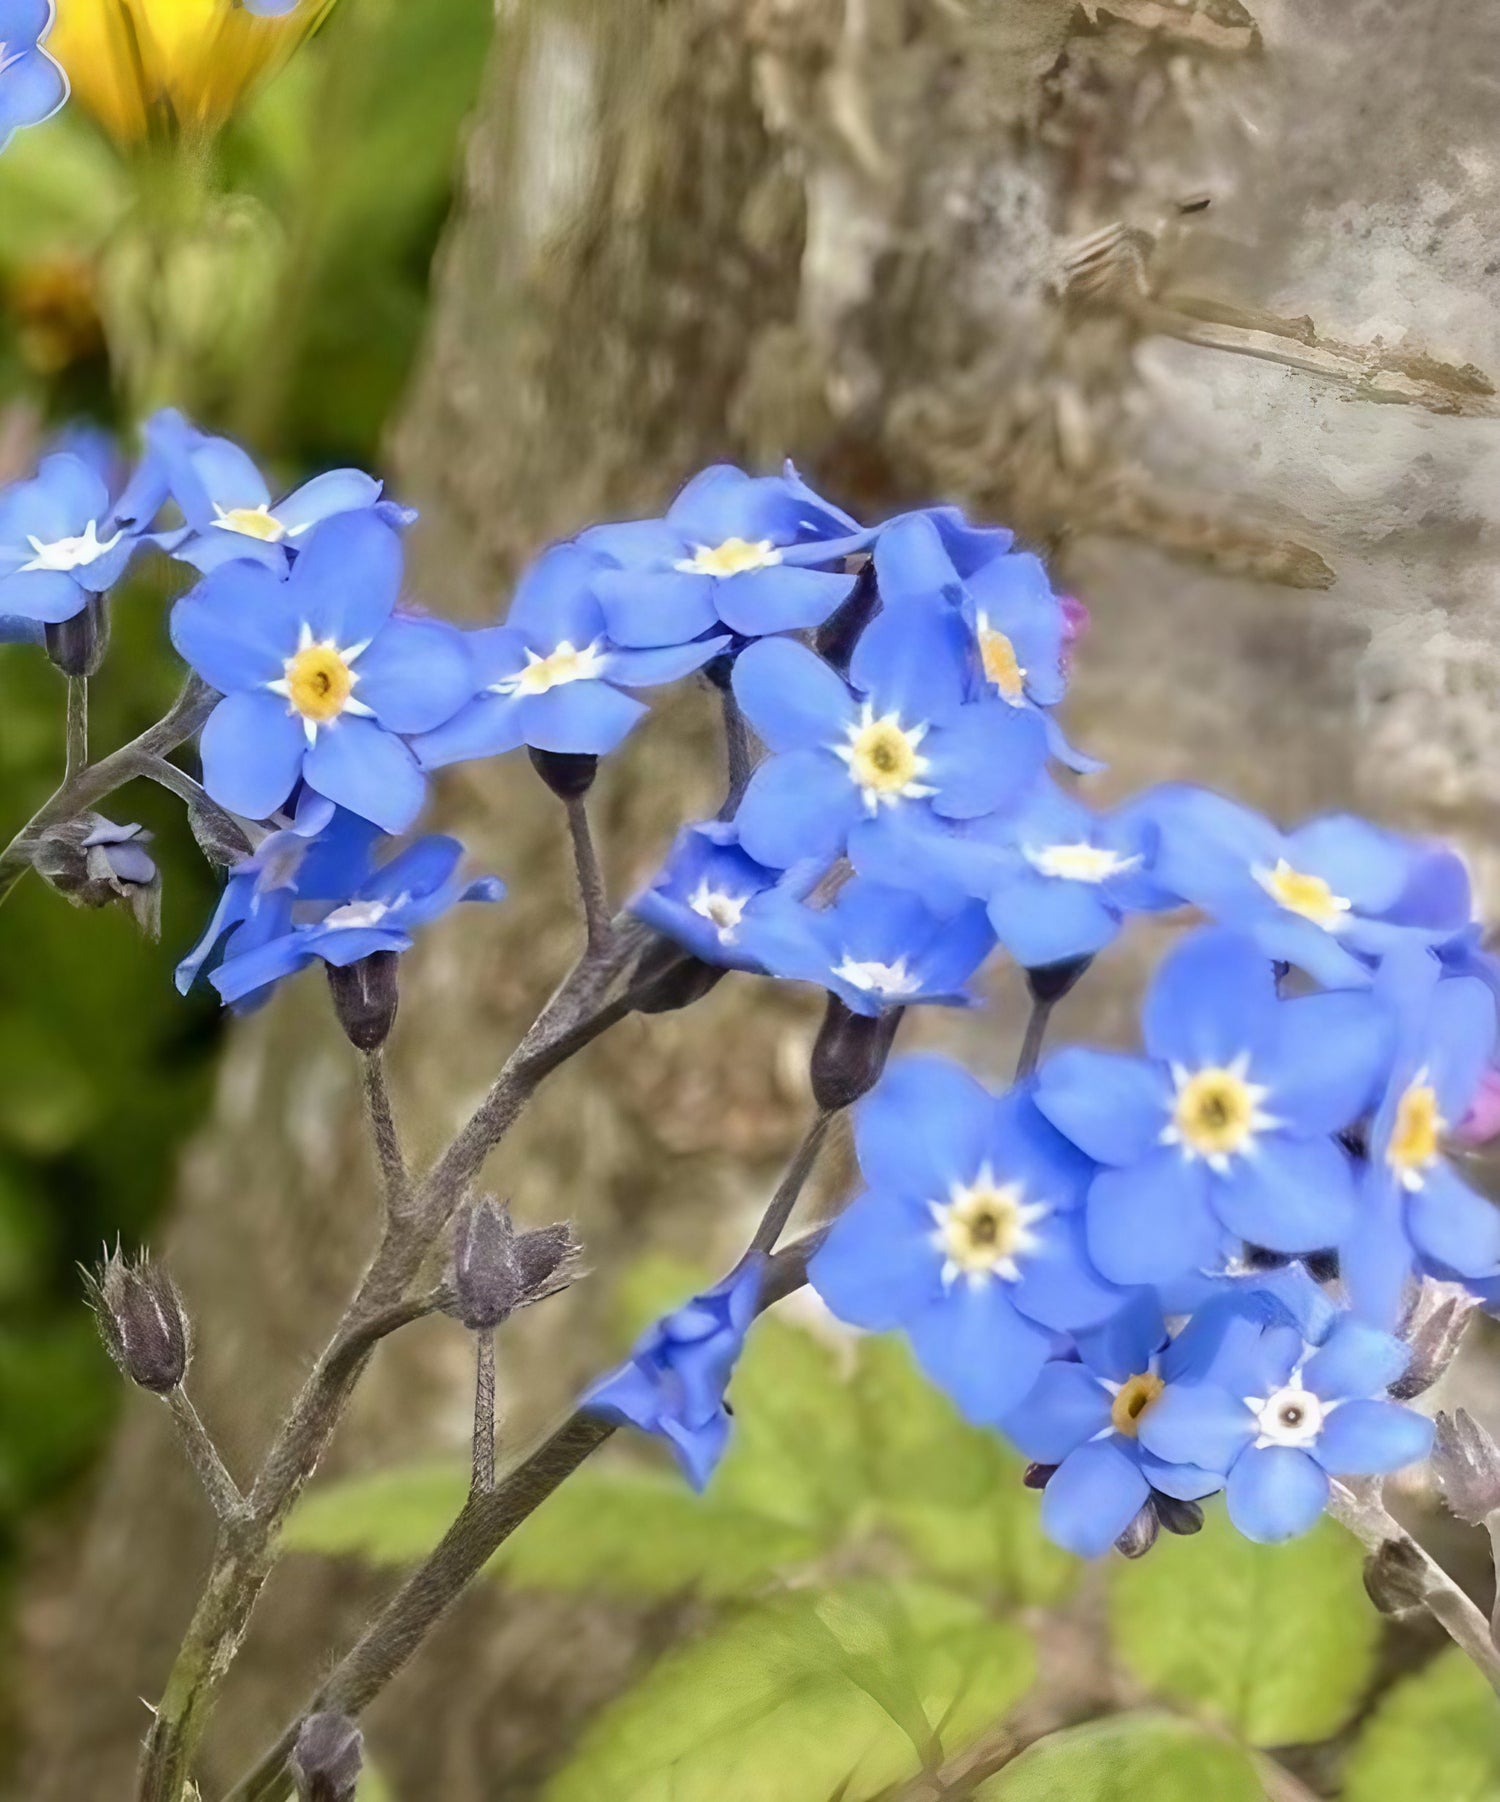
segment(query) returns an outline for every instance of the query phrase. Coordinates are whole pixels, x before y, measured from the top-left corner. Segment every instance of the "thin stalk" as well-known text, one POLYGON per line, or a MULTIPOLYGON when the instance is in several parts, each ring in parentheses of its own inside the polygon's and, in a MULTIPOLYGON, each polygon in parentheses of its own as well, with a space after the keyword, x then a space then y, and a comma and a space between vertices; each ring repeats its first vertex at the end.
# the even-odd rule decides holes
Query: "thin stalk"
POLYGON ((492 1327, 477 1330, 475 1412, 472 1449, 472 1477, 471 1494, 478 1496, 489 1495, 495 1489, 495 1416, 496 1382, 495 1333, 492 1327))
POLYGON ((791 1215, 816 1162, 835 1115, 826 1111, 820 1113, 811 1124, 770 1201, 750 1243, 749 1252, 771 1253, 791 1215))
POLYGON ((242 1516, 246 1507, 245 1500, 224 1463, 206 1427, 183 1387, 179 1385, 164 1398, 177 1426, 185 1450, 220 1520, 227 1522, 242 1516))
POLYGON ((570 797, 565 803, 574 856, 579 892, 584 907, 589 955, 601 958, 608 949, 611 936, 611 918, 607 893, 588 818, 586 803, 582 797, 570 797))
POLYGON ((387 1212, 392 1218, 408 1210, 411 1202, 410 1181, 393 1114, 383 1050, 376 1049, 361 1055, 362 1084, 367 1116, 381 1173, 387 1212))
POLYGON ((1033 1073, 1039 1060, 1054 1002, 1037 1000, 1033 1002, 1032 1010, 1028 1019, 1016 1068, 1016 1080, 1021 1080, 1033 1073))
POLYGON ((717 817, 723 822, 733 818, 748 786, 752 771, 750 736, 745 718, 732 689, 727 685, 720 689, 725 740, 727 771, 726 797, 717 817))
POLYGON ((89 741, 88 712, 88 677, 70 675, 67 679, 65 784, 76 780, 87 766, 89 741))

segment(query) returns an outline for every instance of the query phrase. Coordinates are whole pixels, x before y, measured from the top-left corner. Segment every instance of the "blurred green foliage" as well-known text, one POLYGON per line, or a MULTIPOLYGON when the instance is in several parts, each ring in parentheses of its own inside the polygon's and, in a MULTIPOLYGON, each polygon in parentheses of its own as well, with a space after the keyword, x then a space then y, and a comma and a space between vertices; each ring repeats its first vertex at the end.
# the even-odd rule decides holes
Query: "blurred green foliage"
MULTIPOLYGON (((1361 1547, 1331 1521, 1290 1546, 1256 1547, 1232 1532, 1215 1503, 1200 1537, 1162 1540, 1142 1562, 1115 1560, 1091 1577, 1041 1536, 1038 1495, 1021 1484, 1022 1462, 993 1434, 966 1425, 893 1337, 829 1337, 772 1315, 755 1325, 730 1388, 736 1435, 706 1495, 695 1498, 656 1445, 622 1434, 562 1486, 498 1551, 486 1574, 512 1588, 651 1602, 691 1594, 703 1622, 596 1717, 545 1791, 555 1802, 896 1802, 926 1772, 986 1802, 1255 1802, 1269 1749, 1337 1737, 1358 1720, 1374 1680, 1381 1624, 1363 1589, 1361 1547), (1032 1641, 1068 1623, 1109 1669, 1106 1697, 1124 1712, 1043 1737, 1020 1756, 1009 1717, 1045 1668, 1032 1641)), ((1392 1691, 1350 1753, 1347 1802, 1495 1801, 1495 1700, 1467 1667, 1446 1659, 1392 1691), (1420 1788, 1422 1748, 1441 1730, 1453 1770, 1450 1788, 1420 1788)), ((289 1548, 395 1566, 417 1563, 445 1532, 468 1490, 466 1470, 429 1465, 325 1485, 305 1500, 288 1527, 289 1548)), ((699 1286, 701 1274, 652 1258, 623 1285, 632 1326, 699 1286)))
MULTIPOLYGON (((122 158, 76 103, 0 157, 0 444, 85 422, 106 429, 129 456, 143 406, 170 400, 214 428, 241 435, 285 484, 339 462, 379 467, 381 437, 420 342, 431 258, 452 196, 462 122, 473 102, 492 23, 492 0, 344 0, 325 30, 228 130, 211 154, 122 158)), ((162 944, 143 944, 122 913, 83 914, 29 878, 0 912, 0 1587, 26 1516, 87 1465, 116 1402, 118 1383, 93 1338, 74 1267, 120 1235, 128 1247, 148 1235, 171 1188, 174 1158, 205 1106, 218 1027, 213 1007, 176 996, 170 973, 211 907, 215 885, 172 798, 153 788, 114 796, 103 811, 150 825, 165 879, 162 944)), ((182 573, 152 564, 117 601, 111 658, 91 685, 93 744, 107 749, 161 715, 181 679, 165 640, 165 615, 182 573)), ((39 650, 0 648, 0 835, 14 831, 57 782, 62 760, 63 684, 39 650)))

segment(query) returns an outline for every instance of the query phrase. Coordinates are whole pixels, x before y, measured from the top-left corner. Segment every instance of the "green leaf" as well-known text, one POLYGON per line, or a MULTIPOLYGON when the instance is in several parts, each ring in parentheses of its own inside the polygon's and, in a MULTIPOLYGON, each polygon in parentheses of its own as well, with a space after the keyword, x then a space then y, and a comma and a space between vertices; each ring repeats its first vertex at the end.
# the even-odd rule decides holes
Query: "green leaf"
POLYGON ((1457 1649, 1452 1649, 1391 1690, 1363 1730, 1346 1766, 1344 1802, 1500 1802, 1500 1702, 1481 1675, 1457 1649))
POLYGON ((1076 1578, 1079 1563, 1047 1541, 1040 1529, 1040 1496, 1022 1485, 1023 1463, 996 1434, 967 1425, 945 1396, 923 1376, 903 1341, 889 1334, 861 1341, 854 1390, 862 1421, 865 1482, 875 1499, 875 1511, 930 1574, 987 1588, 1005 1599, 1027 1602, 1055 1601, 1076 1578))
POLYGON ((595 1719, 572 1761, 548 1786, 550 1802, 821 1802, 864 1802, 922 1769, 921 1744, 930 1759, 951 1754, 1011 1706, 1030 1684, 1033 1667, 1030 1643, 1016 1626, 991 1619, 967 1599, 917 1585, 850 1584, 828 1591, 800 1590, 740 1611, 697 1641, 663 1657, 637 1686, 595 1719))
POLYGON ((1119 1566, 1112 1576, 1111 1613, 1116 1650, 1133 1675, 1153 1690, 1226 1724, 1251 1745, 1268 1746, 1324 1739, 1334 1733, 1351 1717, 1370 1681, 1380 1627, 1361 1580, 1362 1555, 1354 1539, 1326 1520, 1302 1539, 1278 1546, 1255 1545, 1237 1534, 1217 1509, 1199 1536, 1162 1541, 1148 1559, 1119 1566))
POLYGON ((410 1466, 321 1486, 303 1498, 287 1522, 282 1541, 287 1549, 359 1557, 373 1564, 406 1564, 418 1562, 437 1544, 463 1506, 469 1486, 469 1472, 451 1463, 410 1466))
POLYGON ((355 1802, 395 1802, 394 1792, 376 1769, 366 1764, 359 1780, 355 1802))
POLYGON ((1211 1802, 1262 1802, 1264 1793, 1249 1757, 1238 1747, 1214 1738, 1191 1724, 1160 1715, 1123 1716, 1060 1732, 1039 1741, 975 1792, 975 1802, 1211 1802))

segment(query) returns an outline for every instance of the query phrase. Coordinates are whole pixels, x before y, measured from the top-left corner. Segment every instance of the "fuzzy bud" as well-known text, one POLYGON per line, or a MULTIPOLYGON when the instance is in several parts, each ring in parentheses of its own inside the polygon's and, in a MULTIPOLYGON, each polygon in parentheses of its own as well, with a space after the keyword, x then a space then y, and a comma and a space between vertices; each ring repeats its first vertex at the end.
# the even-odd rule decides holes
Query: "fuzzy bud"
POLYGON ((598 771, 599 759, 597 755, 546 751, 532 747, 529 751, 531 762, 538 775, 558 798, 567 801, 582 799, 591 789, 598 771))
POLYGON ((1204 1524, 1203 1508, 1196 1502, 1169 1496, 1159 1491, 1154 1491, 1151 1500, 1160 1526, 1169 1533, 1180 1536, 1190 1536, 1200 1532, 1204 1524))
POLYGON ((1365 1559, 1363 1567, 1364 1586, 1372 1602, 1382 1613, 1398 1616, 1423 1605, 1426 1593, 1426 1575, 1421 1553, 1409 1540, 1387 1540, 1365 1559))
POLYGON ((1145 1556, 1157 1542, 1160 1522, 1152 1502, 1149 1498, 1115 1542, 1115 1547, 1127 1559, 1135 1560, 1145 1556))
POLYGON ((635 1010, 647 1015, 676 1011, 691 1005, 711 991, 727 972, 723 967, 712 965, 684 950, 667 937, 658 935, 647 945, 636 967, 631 986, 636 995, 635 1010))
POLYGON ((131 1381, 155 1394, 166 1395, 181 1384, 189 1360, 191 1345, 189 1325, 178 1292, 165 1269, 145 1258, 130 1264, 116 1251, 97 1271, 87 1274, 85 1280, 102 1341, 112 1360, 131 1381))
POLYGON ((48 654, 55 666, 67 676, 77 678, 89 677, 97 672, 108 649, 110 624, 107 600, 101 595, 91 595, 82 609, 71 618, 45 627, 45 643, 48 654))
POLYGON ((358 1726, 346 1715, 330 1712, 310 1715, 302 1722, 289 1762, 289 1770, 296 1785, 299 1802, 353 1802, 363 1765, 363 1736, 358 1726))
POLYGON ((1441 1412, 1436 1417, 1432 1467, 1451 1513, 1476 1526, 1500 1510, 1500 1448, 1487 1430, 1462 1408, 1452 1413, 1441 1412))
POLYGON ((554 1280, 576 1257, 578 1248, 566 1223, 558 1223, 516 1235, 507 1206, 497 1206, 491 1197, 483 1197, 462 1207, 454 1227, 452 1284, 455 1298, 451 1311, 470 1330, 491 1330, 505 1321, 512 1312, 552 1291, 554 1280))
POLYGON ((811 1087, 818 1107, 828 1113, 850 1106, 870 1091, 882 1076, 903 1010, 898 1007, 875 1017, 855 1013, 837 996, 830 993, 824 1019, 810 1058, 811 1087))
POLYGON ((97 909, 118 903, 126 907, 148 938, 159 936, 161 882, 159 870, 146 849, 153 835, 137 824, 118 825, 92 811, 61 822, 47 830, 32 853, 33 868, 51 886, 76 906, 97 909))
POLYGON ((345 967, 326 966, 334 1008, 341 1026, 350 1042, 361 1051, 374 1052, 384 1044, 395 1022, 399 1002, 398 973, 399 953, 382 949, 345 967))
POLYGON ((1445 1294, 1434 1285, 1424 1284, 1402 1332, 1412 1352, 1406 1369, 1388 1391, 1393 1399, 1406 1402, 1424 1393, 1434 1385, 1450 1366, 1477 1301, 1467 1294, 1449 1291, 1445 1294))

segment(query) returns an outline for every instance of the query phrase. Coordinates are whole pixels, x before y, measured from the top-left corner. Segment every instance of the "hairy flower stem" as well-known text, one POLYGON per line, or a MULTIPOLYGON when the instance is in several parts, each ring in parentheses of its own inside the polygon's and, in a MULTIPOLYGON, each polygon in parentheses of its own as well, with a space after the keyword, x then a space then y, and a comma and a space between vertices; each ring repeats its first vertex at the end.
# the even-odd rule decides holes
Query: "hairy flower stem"
POLYGON ((1054 1002, 1038 1000, 1034 1002, 1026 1027, 1016 1069, 1016 1080, 1020 1081, 1032 1074, 1039 1060, 1054 1002))
POLYGON ((726 796, 717 816, 722 822, 733 819, 748 786, 753 770, 750 736, 746 721, 732 688, 726 685, 721 690, 727 769, 726 796))
POLYGON ((791 1215, 816 1162, 835 1116, 833 1112, 823 1111, 815 1118, 794 1155, 763 1216, 750 1243, 749 1252, 772 1252, 791 1215))
POLYGON ((572 796, 565 802, 576 867, 578 886, 585 913, 588 954, 599 959, 607 954, 611 937, 611 923, 607 893, 588 818, 584 796, 572 796))
POLYGON ((382 1177, 387 1214, 394 1219, 410 1208, 410 1181, 393 1114, 383 1051, 377 1049, 361 1054, 362 1083, 368 1119, 382 1177))
POLYGON ((65 772, 64 784, 74 781, 88 764, 88 678, 84 676, 68 676, 67 683, 65 772))
POLYGON ((1377 1486, 1356 1490, 1335 1482, 1328 1510, 1374 1553, 1394 1542, 1420 1577, 1422 1603, 1484 1677, 1496 1694, 1500 1696, 1500 1648, 1483 1613, 1432 1557, 1384 1508, 1377 1486))
POLYGON ((242 1517, 246 1510, 245 1500, 225 1465, 206 1427, 183 1387, 179 1385, 163 1398, 174 1417, 185 1450, 219 1519, 226 1522, 242 1517))
POLYGON ((471 1493, 476 1496, 489 1495, 495 1488, 495 1408, 496 1384, 495 1330, 491 1327, 477 1330, 475 1334, 477 1350, 476 1358, 475 1412, 472 1448, 472 1478, 471 1493))
MULTIPOLYGON (((293 1789, 286 1765, 300 1723, 310 1712, 333 1711, 355 1716, 375 1698, 425 1640, 434 1625, 511 1534, 612 1434, 614 1423, 578 1409, 486 1493, 474 1490, 438 1547, 400 1589, 276 1743, 226 1797, 224 1802, 283 1802, 293 1789)), ((780 1251, 770 1261, 758 1303, 762 1311, 804 1285, 808 1262, 826 1235, 820 1228, 780 1251)))
POLYGON ((64 778, 62 785, 0 852, 0 904, 30 867, 32 855, 47 829, 88 809, 131 780, 145 775, 156 780, 155 768, 165 757, 199 731, 219 697, 195 676, 190 676, 176 703, 160 721, 118 750, 64 778))

